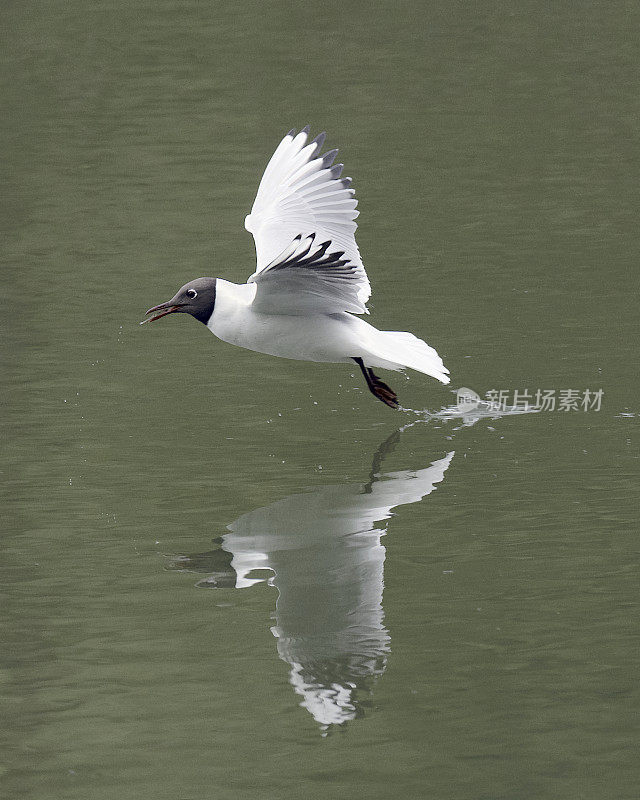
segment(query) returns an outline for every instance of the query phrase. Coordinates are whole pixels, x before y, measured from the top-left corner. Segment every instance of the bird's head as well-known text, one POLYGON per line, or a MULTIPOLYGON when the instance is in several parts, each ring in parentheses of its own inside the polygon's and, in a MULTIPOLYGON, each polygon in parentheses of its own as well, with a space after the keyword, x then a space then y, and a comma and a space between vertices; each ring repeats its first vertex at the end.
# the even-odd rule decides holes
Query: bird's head
POLYGON ((157 320, 171 313, 188 313, 206 325, 212 314, 214 309, 216 293, 216 278, 203 277, 194 280, 182 286, 172 299, 149 309, 145 315, 154 314, 141 322, 140 324, 157 320))

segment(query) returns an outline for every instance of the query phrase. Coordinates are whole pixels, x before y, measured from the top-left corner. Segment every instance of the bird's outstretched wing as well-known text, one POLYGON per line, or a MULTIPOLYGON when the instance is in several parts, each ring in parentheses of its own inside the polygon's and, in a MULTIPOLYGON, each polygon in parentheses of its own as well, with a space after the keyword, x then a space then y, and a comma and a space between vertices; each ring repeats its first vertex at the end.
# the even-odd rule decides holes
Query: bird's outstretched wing
POLYGON ((344 252, 336 250, 330 241, 319 243, 314 233, 306 237, 296 236, 288 248, 263 269, 250 277, 249 282, 257 284, 256 292, 252 305, 255 310, 263 313, 296 315, 341 312, 364 313, 366 308, 358 296, 360 281, 358 268, 347 259, 344 252))
MULTIPOLYGON (((309 127, 296 134, 291 130, 280 143, 265 169, 251 212, 245 219, 245 228, 254 235, 258 267, 249 282, 258 282, 258 276, 277 260, 281 261, 290 247, 298 247, 309 235, 315 234, 315 243, 332 242, 326 252, 341 251, 349 262, 352 274, 349 280, 350 294, 355 286, 358 308, 348 309, 358 313, 368 313, 365 304, 372 292, 355 239, 357 204, 349 178, 341 178, 343 164, 332 166, 337 150, 319 156, 326 135, 321 134, 307 145, 309 127)), ((334 306, 333 311, 342 310, 334 306)))

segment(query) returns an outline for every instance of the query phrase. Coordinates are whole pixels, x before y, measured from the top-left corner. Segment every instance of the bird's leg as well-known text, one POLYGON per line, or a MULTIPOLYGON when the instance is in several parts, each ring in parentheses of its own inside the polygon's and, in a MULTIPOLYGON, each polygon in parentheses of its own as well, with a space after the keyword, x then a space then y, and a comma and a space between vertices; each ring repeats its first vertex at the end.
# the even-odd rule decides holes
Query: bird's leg
POLYGON ((361 357, 353 357, 353 359, 359 366, 365 378, 368 387, 372 394, 388 406, 395 409, 399 407, 399 405, 396 393, 374 373, 372 369, 365 366, 361 357))

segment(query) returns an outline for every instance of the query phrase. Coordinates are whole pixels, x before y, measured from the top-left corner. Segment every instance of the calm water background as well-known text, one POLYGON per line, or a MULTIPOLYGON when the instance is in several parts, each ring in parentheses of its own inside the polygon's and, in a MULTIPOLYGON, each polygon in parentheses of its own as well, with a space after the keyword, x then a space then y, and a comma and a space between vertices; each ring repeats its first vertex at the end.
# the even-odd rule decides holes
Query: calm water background
MULTIPOLYGON (((7 798, 336 798, 545 799, 638 797, 638 273, 640 14, 636 3, 368 3, 36 2, 5 3, 3 56, 3 368, 2 459, 6 514, 2 545, 2 790, 7 798), (416 417, 377 404, 348 367, 281 362, 224 345, 186 316, 139 328, 142 313, 200 274, 243 280, 253 271, 253 243, 242 227, 266 160, 286 129, 308 123, 339 147, 360 198, 359 243, 374 289, 371 320, 381 328, 413 330, 439 349, 457 386, 487 389, 604 389, 602 411, 524 415, 464 425, 435 419, 393 434, 416 417), (242 559, 254 584, 235 589, 242 559)), ((453 401, 449 389, 414 374, 394 381, 405 407, 435 411, 453 401)))

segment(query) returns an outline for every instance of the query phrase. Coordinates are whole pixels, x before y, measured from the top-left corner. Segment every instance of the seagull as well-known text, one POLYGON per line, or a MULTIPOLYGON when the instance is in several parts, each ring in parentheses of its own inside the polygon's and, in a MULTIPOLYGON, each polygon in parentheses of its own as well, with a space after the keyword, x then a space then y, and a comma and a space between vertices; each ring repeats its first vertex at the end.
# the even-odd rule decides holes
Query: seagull
POLYGON ((450 374, 436 350, 410 332, 378 330, 357 315, 369 314, 366 305, 372 290, 355 240, 357 205, 350 178, 342 178, 343 163, 334 165, 337 149, 321 154, 325 132, 309 142, 309 126, 297 133, 294 129, 285 135, 266 166, 250 213, 245 219, 245 227, 254 237, 258 267, 245 284, 236 284, 220 278, 200 277, 182 286, 171 300, 150 308, 140 325, 174 313, 189 313, 222 341, 264 354, 304 361, 358 364, 368 388, 377 399, 394 409, 400 408, 396 393, 374 372, 374 368, 398 371, 409 368, 433 377, 447 385, 450 374))

